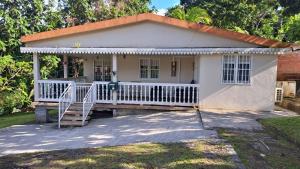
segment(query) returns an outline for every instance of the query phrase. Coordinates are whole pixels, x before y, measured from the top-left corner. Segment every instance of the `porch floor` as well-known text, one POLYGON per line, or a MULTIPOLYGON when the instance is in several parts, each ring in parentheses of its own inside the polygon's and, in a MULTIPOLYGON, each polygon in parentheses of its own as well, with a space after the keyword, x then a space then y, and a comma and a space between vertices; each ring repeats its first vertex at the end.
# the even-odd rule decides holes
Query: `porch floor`
MULTIPOLYGON (((186 111, 195 109, 193 107, 181 106, 171 106, 153 105, 142 105, 124 104, 119 104, 115 105, 111 104, 105 104, 95 103, 92 109, 93 110, 113 109, 131 109, 150 110, 157 110, 176 111, 186 111)), ((33 102, 32 105, 34 107, 44 107, 47 109, 58 109, 58 107, 59 103, 49 102, 33 102)))

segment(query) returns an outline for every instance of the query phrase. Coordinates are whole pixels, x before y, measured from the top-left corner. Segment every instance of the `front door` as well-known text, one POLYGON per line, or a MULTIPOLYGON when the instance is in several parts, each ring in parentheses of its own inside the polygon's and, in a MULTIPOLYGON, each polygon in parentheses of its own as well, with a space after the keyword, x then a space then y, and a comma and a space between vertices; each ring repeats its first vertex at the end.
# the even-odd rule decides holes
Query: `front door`
POLYGON ((111 57, 97 57, 94 61, 94 80, 97 81, 111 81, 111 74, 112 66, 111 57))

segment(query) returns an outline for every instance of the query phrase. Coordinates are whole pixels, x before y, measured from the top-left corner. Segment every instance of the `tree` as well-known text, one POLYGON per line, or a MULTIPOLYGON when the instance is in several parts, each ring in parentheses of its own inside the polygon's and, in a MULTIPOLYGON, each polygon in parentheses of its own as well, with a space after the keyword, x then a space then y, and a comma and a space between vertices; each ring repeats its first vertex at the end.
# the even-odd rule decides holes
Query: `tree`
MULTIPOLYGON (((33 85, 32 70, 32 56, 27 54, 20 54, 19 49, 22 45, 20 41, 20 37, 27 34, 82 24, 89 22, 93 22, 101 20, 142 13, 149 12, 149 0, 68 0, 2 0, 0 3, 0 114, 4 112, 8 113, 12 112, 14 108, 22 108, 29 105, 33 94, 32 89, 33 85)), ((52 77, 56 74, 57 68, 59 68, 60 58, 55 55, 45 55, 41 57, 41 78, 46 79, 52 77)))
POLYGON ((288 18, 286 23, 283 28, 284 38, 286 41, 293 42, 300 42, 300 13, 298 14, 297 14, 288 18))
POLYGON ((189 9, 186 10, 182 7, 184 6, 177 5, 176 7, 170 8, 166 14, 166 16, 167 16, 183 20, 186 20, 191 22, 207 24, 211 24, 212 20, 210 16, 208 15, 207 11, 198 7, 193 7, 189 9))
POLYGON ((0 114, 12 112, 14 108, 21 108, 28 105, 30 102, 30 97, 28 97, 32 83, 32 65, 30 62, 22 61, 15 61, 12 56, 8 55, 4 56, 2 56, 0 60, 0 114))
POLYGON ((285 38, 285 33, 283 29, 284 25, 288 22, 288 18, 300 12, 300 0, 181 0, 181 5, 185 7, 185 8, 189 8, 197 6, 207 10, 213 21, 212 25, 223 28, 233 30, 240 30, 250 33, 248 34, 256 35, 268 38, 280 40, 288 40, 285 38))

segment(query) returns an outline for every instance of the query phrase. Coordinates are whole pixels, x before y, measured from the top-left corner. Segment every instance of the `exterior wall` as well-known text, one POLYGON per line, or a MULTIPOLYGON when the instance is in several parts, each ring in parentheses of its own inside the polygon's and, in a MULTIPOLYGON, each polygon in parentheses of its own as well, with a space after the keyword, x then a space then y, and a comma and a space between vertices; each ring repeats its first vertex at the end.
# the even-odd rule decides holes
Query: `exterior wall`
POLYGON ((211 108, 245 110, 273 110, 274 104, 274 95, 276 83, 277 60, 277 56, 263 55, 253 55, 252 69, 251 80, 251 85, 234 85, 222 84, 222 56, 220 55, 208 56, 204 55, 200 56, 199 63, 200 94, 200 108, 206 109, 211 108))
POLYGON ((278 71, 277 80, 281 81, 294 80, 300 80, 300 52, 292 52, 294 53, 289 53, 284 55, 280 55, 278 59, 278 71))
POLYGON ((209 34, 180 28, 168 25, 160 24, 148 21, 144 22, 125 26, 109 29, 87 33, 83 33, 59 38, 55 38, 42 41, 34 42, 30 42, 25 45, 28 47, 77 47, 78 43, 81 48, 88 47, 86 48, 94 47, 126 47, 139 48, 143 47, 148 48, 165 48, 169 47, 173 48, 196 47, 258 47, 252 44, 234 40, 224 38, 209 34))
MULTIPOLYGON (((171 77, 171 64, 173 57, 171 56, 148 56, 149 57, 154 57, 159 58, 160 64, 160 74, 159 79, 150 80, 146 79, 140 79, 139 70, 139 58, 148 58, 146 56, 126 55, 126 57, 118 56, 118 69, 117 73, 119 81, 132 82, 132 81, 137 82, 146 82, 177 83, 190 83, 194 78, 194 72, 193 67, 194 57, 188 56, 174 56, 177 62, 177 77, 171 77)), ((85 56, 84 59, 85 60, 84 65, 84 75, 88 80, 90 82, 94 80, 94 64, 95 54, 90 56, 85 56)), ((98 56, 101 57, 112 57, 110 56, 98 56)))

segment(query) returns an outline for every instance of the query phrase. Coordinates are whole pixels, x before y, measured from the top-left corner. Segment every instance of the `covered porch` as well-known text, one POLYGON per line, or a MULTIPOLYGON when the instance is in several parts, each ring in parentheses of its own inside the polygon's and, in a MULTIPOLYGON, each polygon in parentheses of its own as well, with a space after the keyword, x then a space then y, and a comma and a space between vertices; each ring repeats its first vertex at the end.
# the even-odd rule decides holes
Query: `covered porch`
POLYGON ((36 102, 61 102, 68 99, 73 103, 83 103, 90 102, 94 104, 111 104, 115 105, 120 104, 149 105, 178 106, 196 106, 199 101, 199 84, 197 84, 198 78, 198 55, 201 50, 191 49, 138 49, 96 48, 91 48, 87 49, 79 48, 35 48, 25 47, 20 50, 25 53, 33 53, 34 70, 35 84, 34 89, 36 102), (39 56, 46 53, 57 54, 63 55, 64 59, 64 79, 56 79, 40 80, 40 62, 39 56), (83 60, 83 76, 73 79, 68 76, 68 58, 75 57, 83 60))

